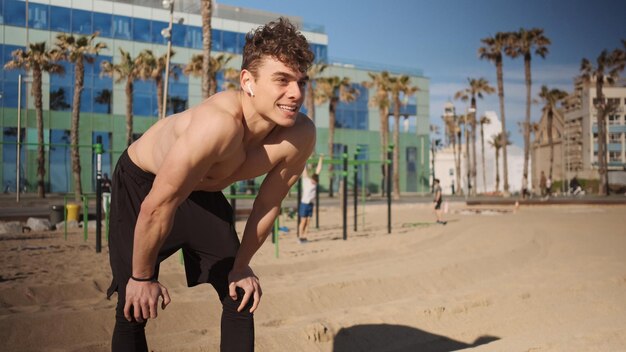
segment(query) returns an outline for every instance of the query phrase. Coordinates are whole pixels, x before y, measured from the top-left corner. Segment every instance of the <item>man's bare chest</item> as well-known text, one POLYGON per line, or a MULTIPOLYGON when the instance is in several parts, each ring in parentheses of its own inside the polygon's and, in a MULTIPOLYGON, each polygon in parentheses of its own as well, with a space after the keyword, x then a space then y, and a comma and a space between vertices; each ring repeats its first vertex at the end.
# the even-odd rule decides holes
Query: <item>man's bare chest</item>
POLYGON ((275 151, 261 146, 253 148, 237 150, 226 158, 214 164, 200 182, 196 188, 211 191, 216 191, 224 189, 234 182, 253 178, 268 173, 276 164, 272 161, 276 159, 275 151))

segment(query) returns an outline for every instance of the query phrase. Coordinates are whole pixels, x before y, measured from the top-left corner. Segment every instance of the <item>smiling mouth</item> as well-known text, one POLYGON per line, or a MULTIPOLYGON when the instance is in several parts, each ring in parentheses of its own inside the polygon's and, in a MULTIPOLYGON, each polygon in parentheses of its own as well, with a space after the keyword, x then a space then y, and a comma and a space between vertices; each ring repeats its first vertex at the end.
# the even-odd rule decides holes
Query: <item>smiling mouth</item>
POLYGON ((298 107, 297 105, 290 105, 278 104, 279 109, 284 110, 282 111, 290 112, 292 113, 297 111, 298 107))

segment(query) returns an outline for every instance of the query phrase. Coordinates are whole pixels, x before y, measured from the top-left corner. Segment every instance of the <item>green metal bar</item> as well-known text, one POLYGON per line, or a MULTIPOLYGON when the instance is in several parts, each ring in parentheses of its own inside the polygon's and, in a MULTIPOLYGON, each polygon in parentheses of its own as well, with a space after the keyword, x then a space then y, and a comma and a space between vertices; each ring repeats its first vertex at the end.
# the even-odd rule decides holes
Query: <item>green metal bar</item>
POLYGON ((276 217, 274 224, 274 229, 273 234, 275 241, 274 240, 275 248, 275 257, 279 259, 279 216, 276 217))
POLYGON ((106 202, 105 207, 105 236, 108 243, 109 240, 109 218, 110 204, 110 200, 106 202))
POLYGON ((84 241, 87 241, 88 237, 88 201, 89 199, 87 195, 83 195, 82 197, 83 201, 83 221, 84 237, 84 241))
POLYGON ((67 195, 65 195, 64 198, 64 235, 66 241, 67 239, 67 217, 68 213, 67 208, 67 195))
POLYGON ((363 213, 362 218, 362 228, 364 231, 365 227, 365 209, 366 193, 365 189, 366 185, 365 178, 366 180, 365 173, 365 169, 364 165, 360 165, 358 166, 361 167, 362 174, 361 172, 362 180, 362 190, 361 194, 362 202, 362 209, 363 213))

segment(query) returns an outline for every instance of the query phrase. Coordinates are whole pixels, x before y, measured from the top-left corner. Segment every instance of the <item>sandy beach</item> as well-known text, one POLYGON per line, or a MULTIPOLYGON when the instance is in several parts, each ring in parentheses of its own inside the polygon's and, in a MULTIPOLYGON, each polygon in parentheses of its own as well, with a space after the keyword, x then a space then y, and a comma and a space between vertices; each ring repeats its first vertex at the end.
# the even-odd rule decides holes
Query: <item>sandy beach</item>
MULTIPOLYGON (((385 205, 367 205, 365 227, 359 217, 359 231, 353 232, 350 211, 348 241, 342 241, 340 208, 330 207, 320 209, 320 229, 313 228, 306 245, 295 241, 295 220, 283 217, 281 225, 292 230, 280 235, 278 253, 269 238, 251 263, 261 281, 264 294, 256 318, 256 351, 450 351, 464 349, 475 351, 626 351, 626 206, 563 206, 507 207, 467 207, 461 203, 451 203, 447 226, 435 224, 430 204, 404 204, 394 206, 392 234, 387 234, 385 205)), ((110 281, 107 245, 100 254, 95 253, 94 232, 85 243, 81 229, 64 239, 62 231, 4 235, 0 237, 0 339, 3 351, 108 351, 114 320, 114 300, 108 301, 104 295, 110 281)), ((208 285, 187 289, 178 254, 162 263, 160 281, 169 288, 173 302, 147 328, 149 348, 154 351, 218 351, 221 307, 214 290, 208 285)), ((237 222, 239 234, 245 222, 237 222)))

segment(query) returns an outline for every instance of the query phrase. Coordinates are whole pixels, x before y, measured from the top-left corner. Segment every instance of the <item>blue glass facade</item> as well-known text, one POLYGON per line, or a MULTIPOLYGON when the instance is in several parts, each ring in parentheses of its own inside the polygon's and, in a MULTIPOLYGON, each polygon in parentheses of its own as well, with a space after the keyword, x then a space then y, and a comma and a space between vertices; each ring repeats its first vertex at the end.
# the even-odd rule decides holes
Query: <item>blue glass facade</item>
MULTIPOLYGON (((99 30, 100 37, 122 39, 157 44, 166 44, 165 40, 161 34, 161 30, 168 27, 168 23, 164 22, 111 14, 81 10, 43 4, 29 3, 29 27, 39 29, 87 35, 99 30)), ((245 33, 214 29, 212 29, 212 50, 237 54, 241 54, 245 40, 245 33)), ((174 23, 172 31, 172 44, 176 46, 197 49, 202 49, 202 27, 174 23)), ((25 26, 26 7, 24 1, 12 0, 0 0, 0 24, 4 24, 21 27, 25 26)), ((312 44, 311 48, 315 54, 316 62, 327 62, 327 45, 312 44)))
POLYGON ((348 103, 341 102, 337 105, 335 127, 340 128, 364 130, 369 130, 368 110, 369 92, 367 88, 359 84, 352 84, 352 87, 358 91, 358 97, 354 102, 348 103))
MULTIPOLYGON (((108 56, 95 56, 93 63, 85 63, 85 69, 84 86, 81 96, 81 104, 80 108, 81 112, 110 113, 112 109, 112 91, 113 85, 112 78, 108 77, 100 77, 101 69, 101 63, 104 61, 110 61, 112 58, 108 56)), ((58 63, 63 66, 65 70, 65 74, 61 75, 56 74, 50 75, 50 110, 57 111, 70 111, 73 103, 74 78, 74 65, 66 61, 62 61, 58 63)))
MULTIPOLYGON (((0 99, 0 107, 17 108, 18 104, 18 84, 19 74, 25 75, 25 71, 21 69, 15 70, 8 70, 2 69, 2 72, 0 76, 0 92, 2 92, 2 96, 0 99)), ((0 54, 1 52, 0 63, 1 67, 5 67, 3 65, 12 59, 12 51, 19 49, 24 49, 23 47, 8 45, 0 45, 0 54)), ((25 106, 26 98, 26 85, 22 85, 22 102, 21 104, 24 109, 25 106)))

